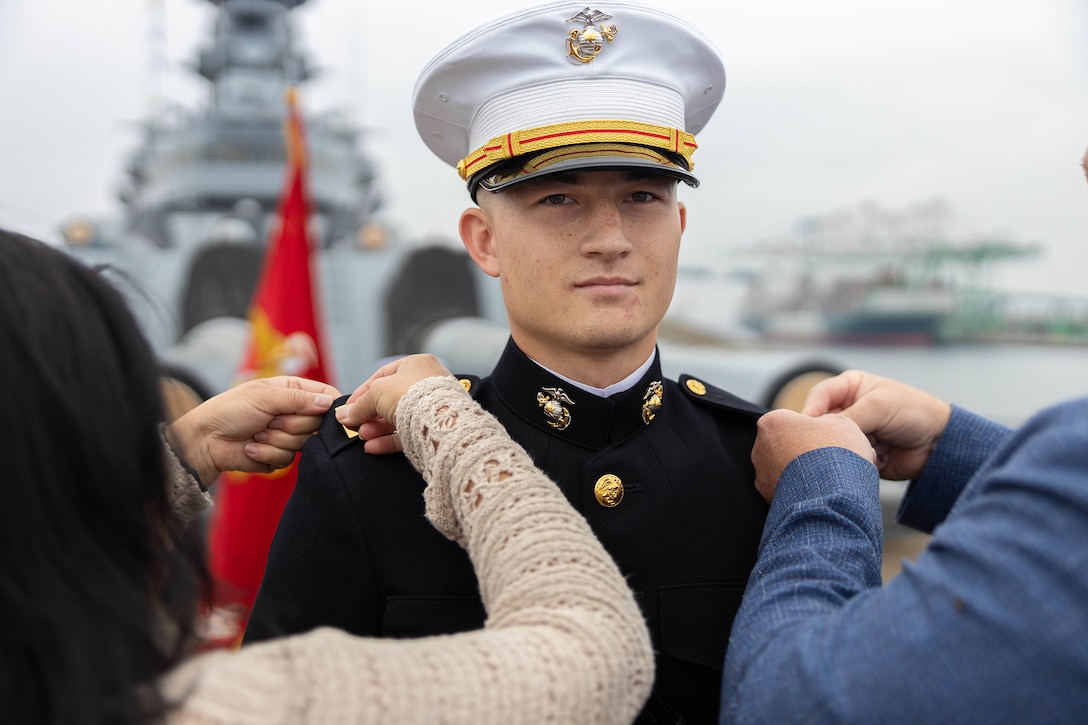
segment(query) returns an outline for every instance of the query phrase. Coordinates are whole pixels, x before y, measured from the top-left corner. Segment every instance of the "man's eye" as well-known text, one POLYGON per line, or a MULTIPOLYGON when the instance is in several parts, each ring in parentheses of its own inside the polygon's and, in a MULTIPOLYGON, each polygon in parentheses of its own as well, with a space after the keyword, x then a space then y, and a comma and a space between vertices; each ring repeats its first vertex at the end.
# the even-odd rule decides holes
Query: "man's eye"
POLYGON ((545 197, 542 201, 543 204, 552 205, 562 205, 568 200, 568 196, 564 194, 555 194, 545 197))
POLYGON ((657 196, 651 192, 645 191, 640 191, 632 193, 631 197, 633 201, 640 202, 644 202, 651 201, 657 198, 657 196))

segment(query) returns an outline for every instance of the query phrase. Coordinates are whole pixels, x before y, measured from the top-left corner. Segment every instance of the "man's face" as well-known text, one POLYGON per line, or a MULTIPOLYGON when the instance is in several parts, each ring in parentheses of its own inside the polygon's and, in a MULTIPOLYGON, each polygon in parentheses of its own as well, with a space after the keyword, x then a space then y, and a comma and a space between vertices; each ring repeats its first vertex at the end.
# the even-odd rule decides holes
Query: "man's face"
POLYGON ((500 279, 512 335, 525 352, 543 364, 561 371, 563 362, 629 349, 640 364, 653 351, 657 326, 667 310, 674 291, 680 240, 686 221, 686 210, 677 200, 677 180, 660 174, 601 170, 558 175, 526 182, 496 194, 480 192, 480 209, 468 209, 462 217, 461 233, 470 253, 484 271, 500 279))

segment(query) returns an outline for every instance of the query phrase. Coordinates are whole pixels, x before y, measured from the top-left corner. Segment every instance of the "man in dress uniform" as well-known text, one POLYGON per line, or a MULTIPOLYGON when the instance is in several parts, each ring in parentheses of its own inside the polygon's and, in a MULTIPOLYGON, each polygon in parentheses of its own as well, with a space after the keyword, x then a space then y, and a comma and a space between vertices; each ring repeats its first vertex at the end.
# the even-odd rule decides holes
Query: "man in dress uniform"
MULTIPOLYGON (((441 52, 422 72, 413 95, 417 128, 429 148, 457 169, 477 205, 464 211, 458 228, 469 255, 486 273, 500 279, 511 332, 508 344, 490 377, 462 380, 479 402, 499 419, 582 513, 627 577, 648 622, 657 654, 654 691, 642 714, 644 722, 716 722, 723 662, 730 627, 757 552, 767 507, 754 488, 750 453, 761 408, 694 378, 664 379, 655 336, 673 294, 686 209, 677 199, 677 184, 698 185, 692 166, 695 138, 720 102, 726 78, 717 49, 691 23, 662 10, 624 1, 587 7, 578 0, 525 9, 472 31, 441 52)), ((480 628, 485 617, 472 564, 461 549, 423 519, 422 481, 402 455, 377 455, 330 416, 303 452, 296 489, 282 517, 246 638, 250 642, 327 625, 371 636, 410 637, 480 628)))

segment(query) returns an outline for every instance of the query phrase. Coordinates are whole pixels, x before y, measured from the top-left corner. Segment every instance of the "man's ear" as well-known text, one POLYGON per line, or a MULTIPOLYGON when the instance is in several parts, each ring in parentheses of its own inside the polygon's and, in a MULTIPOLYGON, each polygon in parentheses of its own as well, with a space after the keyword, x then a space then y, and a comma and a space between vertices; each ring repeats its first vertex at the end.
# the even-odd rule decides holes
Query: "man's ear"
POLYGON ((680 228, 681 234, 685 231, 686 227, 686 207, 684 203, 678 202, 679 213, 680 217, 680 228))
POLYGON ((491 223, 487 213, 478 207, 470 207, 462 213, 459 223, 459 232, 464 245, 470 256, 479 267, 489 276, 498 277, 499 273, 499 268, 493 245, 494 236, 491 223))

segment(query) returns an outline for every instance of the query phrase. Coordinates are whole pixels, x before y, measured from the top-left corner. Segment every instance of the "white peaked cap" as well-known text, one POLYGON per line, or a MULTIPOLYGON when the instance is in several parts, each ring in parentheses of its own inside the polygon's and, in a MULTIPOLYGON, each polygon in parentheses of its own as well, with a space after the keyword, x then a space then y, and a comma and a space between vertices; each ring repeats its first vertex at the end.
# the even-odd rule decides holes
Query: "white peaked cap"
POLYGON ((714 45, 693 23, 669 11, 633 1, 595 3, 563 1, 528 7, 479 26, 450 44, 427 64, 419 76, 413 94, 414 117, 420 137, 441 159, 457 168, 474 195, 477 185, 495 191, 540 175, 575 169, 642 167, 674 175, 695 186, 691 158, 696 146, 693 136, 703 128, 721 101, 726 79, 721 57, 714 45))

